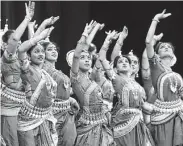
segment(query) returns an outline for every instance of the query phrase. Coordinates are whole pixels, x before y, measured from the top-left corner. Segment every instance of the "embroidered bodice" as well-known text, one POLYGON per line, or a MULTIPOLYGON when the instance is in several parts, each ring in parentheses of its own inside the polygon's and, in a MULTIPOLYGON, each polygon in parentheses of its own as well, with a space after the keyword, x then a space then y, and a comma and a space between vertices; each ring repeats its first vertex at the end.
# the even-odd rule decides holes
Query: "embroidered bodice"
POLYGON ((50 75, 44 70, 30 64, 25 59, 24 61, 21 68, 22 69, 22 73, 21 76, 24 86, 26 94, 26 98, 28 102, 34 101, 34 103, 30 103, 34 105, 32 106, 36 106, 39 108, 47 108, 51 106, 55 98, 56 86, 57 85, 56 82, 54 82, 50 75), (27 67, 24 67, 25 66, 27 67))
POLYGON ((10 57, 4 53, 2 57, 1 64, 2 82, 6 86, 12 89, 18 90, 21 91, 23 90, 22 81, 20 77, 20 73, 21 73, 19 61, 17 55, 18 54, 16 54, 11 57, 10 57))
POLYGON ((48 72, 51 77, 57 82, 57 94, 56 98, 58 99, 65 100, 69 98, 70 96, 71 85, 69 77, 66 75, 60 70, 55 69, 55 66, 53 64, 46 62, 45 62, 43 66, 43 69, 48 72))
POLYGON ((151 72, 152 83, 154 87, 156 92, 157 92, 157 97, 159 100, 166 101, 173 101, 179 99, 183 94, 183 82, 182 78, 179 74, 172 71, 171 68, 167 68, 166 66, 162 64, 161 59, 155 54, 153 58, 149 60, 150 64, 151 72))
POLYGON ((133 79, 129 78, 125 78, 118 75, 115 75, 115 76, 112 81, 114 88, 118 96, 118 101, 121 106, 128 107, 132 107, 137 108, 141 106, 142 100, 145 100, 146 98, 145 92, 144 90, 139 83, 138 83, 133 79))

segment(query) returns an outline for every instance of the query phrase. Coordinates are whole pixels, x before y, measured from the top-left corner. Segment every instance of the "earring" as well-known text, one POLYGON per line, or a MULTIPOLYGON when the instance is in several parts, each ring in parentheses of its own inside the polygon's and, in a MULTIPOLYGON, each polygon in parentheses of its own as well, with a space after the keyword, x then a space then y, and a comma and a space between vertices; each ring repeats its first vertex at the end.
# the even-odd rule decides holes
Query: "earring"
POLYGON ((139 76, 137 72, 135 76, 137 79, 139 76))

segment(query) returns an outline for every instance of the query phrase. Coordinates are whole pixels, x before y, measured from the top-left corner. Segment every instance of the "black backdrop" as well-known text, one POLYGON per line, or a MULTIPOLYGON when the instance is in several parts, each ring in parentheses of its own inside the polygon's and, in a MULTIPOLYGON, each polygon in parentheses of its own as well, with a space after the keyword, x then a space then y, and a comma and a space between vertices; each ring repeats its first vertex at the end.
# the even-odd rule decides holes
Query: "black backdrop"
MULTIPOLYGON (((132 48, 140 58, 145 46, 145 38, 152 19, 156 13, 162 12, 166 7, 167 12, 171 12, 173 16, 171 16, 166 19, 161 21, 158 25, 157 29, 156 34, 163 32, 164 34, 162 41, 170 41, 174 44, 176 48, 175 53, 178 59, 177 63, 173 68, 176 72, 180 73, 183 77, 183 71, 181 63, 183 63, 182 47, 183 37, 182 39, 183 29, 183 2, 179 1, 174 2, 172 1, 150 1, 152 2, 144 1, 78 1, 80 2, 72 1, 36 1, 35 14, 33 20, 36 20, 38 25, 46 18, 53 16, 60 16, 59 21, 55 23, 55 28, 52 33, 50 39, 55 42, 59 45, 61 49, 59 58, 56 64, 56 67, 61 70, 68 75, 69 73, 69 68, 66 62, 66 54, 69 50, 74 49, 75 46, 80 37, 86 23, 93 19, 101 23, 105 23, 105 27, 102 31, 98 32, 93 42, 94 42, 99 50, 105 38, 105 31, 112 30, 114 29, 118 31, 122 30, 125 24, 129 30, 129 34, 127 38, 124 43, 123 50, 124 54, 129 52, 132 48)), ((25 10, 24 1, 1 1, 1 26, 4 28, 5 20, 8 19, 9 28, 14 29, 17 27, 24 18, 25 14, 25 10)), ((26 31, 21 40, 27 40, 26 31)))

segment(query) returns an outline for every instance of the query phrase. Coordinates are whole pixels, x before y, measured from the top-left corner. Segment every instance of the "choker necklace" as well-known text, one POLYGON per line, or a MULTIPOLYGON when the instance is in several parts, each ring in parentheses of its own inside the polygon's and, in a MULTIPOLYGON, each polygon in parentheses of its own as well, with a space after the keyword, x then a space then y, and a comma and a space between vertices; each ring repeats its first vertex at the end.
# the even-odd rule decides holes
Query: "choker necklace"
POLYGON ((32 66, 35 70, 41 74, 42 74, 42 69, 33 65, 32 66))
POLYGON ((161 61, 160 64, 165 70, 165 72, 167 72, 172 71, 171 67, 169 67, 165 66, 161 61))
POLYGON ((79 70, 79 74, 81 78, 84 78, 89 79, 89 75, 88 72, 84 73, 80 71, 79 70))
POLYGON ((46 67, 55 69, 55 66, 49 62, 47 61, 45 61, 44 64, 46 67))

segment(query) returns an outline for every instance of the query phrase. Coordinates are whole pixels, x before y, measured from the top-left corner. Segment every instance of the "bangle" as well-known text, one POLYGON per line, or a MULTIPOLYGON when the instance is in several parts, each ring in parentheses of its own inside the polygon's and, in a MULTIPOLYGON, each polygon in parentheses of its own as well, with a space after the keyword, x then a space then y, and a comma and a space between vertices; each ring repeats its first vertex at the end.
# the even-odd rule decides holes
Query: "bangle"
POLYGON ((102 47, 102 50, 107 51, 108 51, 108 47, 102 47))
POLYGON ((88 35, 88 34, 84 32, 83 31, 82 36, 85 36, 87 39, 88 35))
POLYGON ((152 19, 152 21, 156 21, 157 23, 161 22, 157 19, 152 19))
POLYGON ((106 40, 105 39, 104 44, 110 45, 112 41, 110 40, 106 40))
POLYGON ((123 45, 123 44, 118 42, 115 44, 117 44, 122 47, 123 45))
POLYGON ((30 17, 26 15, 25 18, 26 19, 30 21, 31 21, 31 17, 30 17))
POLYGON ((80 40, 76 43, 79 44, 86 44, 85 41, 80 40))
POLYGON ((103 50, 107 51, 111 42, 112 41, 107 41, 109 40, 105 41, 102 47, 102 48, 106 48, 103 50))

